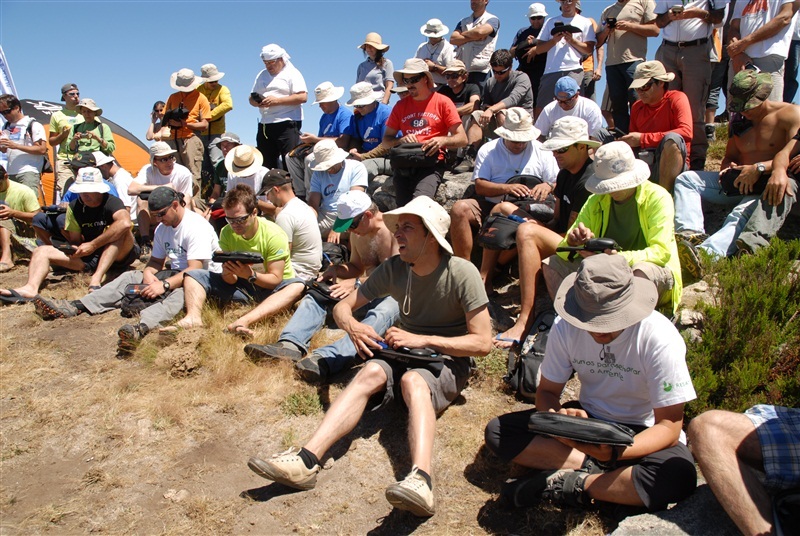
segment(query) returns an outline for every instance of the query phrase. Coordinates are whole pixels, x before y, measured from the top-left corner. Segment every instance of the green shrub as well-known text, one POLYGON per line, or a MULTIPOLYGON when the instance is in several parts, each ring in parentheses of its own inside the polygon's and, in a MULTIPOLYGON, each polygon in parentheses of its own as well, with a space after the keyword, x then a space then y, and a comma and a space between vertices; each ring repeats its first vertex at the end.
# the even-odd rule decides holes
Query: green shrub
POLYGON ((704 316, 702 341, 687 345, 687 359, 698 398, 687 406, 687 416, 691 417, 713 408, 740 412, 758 402, 796 407, 800 402, 800 380, 798 371, 800 363, 800 275, 793 271, 795 262, 800 256, 800 239, 788 243, 774 238, 770 247, 761 249, 755 254, 711 262, 709 280, 712 281, 713 303, 697 306, 704 316))

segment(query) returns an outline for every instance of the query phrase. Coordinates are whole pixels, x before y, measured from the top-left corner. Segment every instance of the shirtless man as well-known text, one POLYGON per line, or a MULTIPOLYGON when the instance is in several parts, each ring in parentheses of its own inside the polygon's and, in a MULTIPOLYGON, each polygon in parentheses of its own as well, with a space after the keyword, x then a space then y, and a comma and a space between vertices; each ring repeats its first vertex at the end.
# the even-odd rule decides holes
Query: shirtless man
POLYGON ((751 252, 768 245, 770 239, 782 226, 794 203, 797 183, 782 170, 773 174, 773 160, 781 149, 791 151, 788 145, 794 145, 793 137, 800 128, 800 106, 767 100, 772 88, 770 74, 745 69, 736 74, 729 92, 728 110, 741 115, 731 119, 729 139, 719 172, 687 172, 678 176, 675 185, 675 230, 677 235, 681 265, 688 274, 696 278, 703 277, 696 249, 702 249, 711 255, 721 257, 732 255, 738 251, 751 252), (705 235, 701 200, 733 207, 719 231, 709 237, 705 235), (741 195, 728 196, 720 187, 720 177, 729 170, 741 171, 733 183, 741 195))
MULTIPOLYGON (((400 252, 393 234, 385 225, 382 214, 366 193, 358 190, 351 190, 342 195, 337 206, 338 217, 333 228, 337 232, 351 231, 351 258, 346 264, 329 266, 317 280, 329 283, 332 300, 323 300, 309 293, 301 300, 295 313, 286 325, 276 343, 264 345, 250 344, 245 347, 245 353, 254 360, 269 359, 289 359, 295 362, 295 366, 302 378, 310 382, 327 380, 329 376, 356 364, 357 351, 350 338, 346 336, 332 344, 316 349, 308 354, 311 337, 324 326, 327 314, 337 302, 349 295, 366 279, 379 264, 400 252)), ((382 336, 395 322, 399 314, 398 304, 392 297, 387 297, 374 300, 360 309, 366 313, 363 322, 371 327, 382 336)))

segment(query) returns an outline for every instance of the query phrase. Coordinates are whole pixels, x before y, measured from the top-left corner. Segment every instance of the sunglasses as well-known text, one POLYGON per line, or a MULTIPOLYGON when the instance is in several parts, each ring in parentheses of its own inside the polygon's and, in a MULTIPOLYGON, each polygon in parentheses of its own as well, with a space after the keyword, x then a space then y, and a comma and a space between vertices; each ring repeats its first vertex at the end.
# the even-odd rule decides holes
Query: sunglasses
POLYGON ((263 60, 265 64, 269 66, 274 65, 280 60, 278 59, 274 59, 272 60, 263 60))
POLYGON ((542 16, 533 16, 528 18, 530 18, 530 20, 542 20, 545 18, 542 16))
POLYGON ((248 214, 240 217, 230 218, 229 219, 226 215, 225 219, 229 225, 241 225, 245 223, 252 214, 248 214))
POLYGON ((419 74, 417 75, 409 78, 405 77, 402 78, 403 83, 406 85, 411 85, 415 84, 424 78, 426 76, 423 74, 419 74))
POLYGON ((464 73, 445 73, 444 76, 447 79, 456 79, 460 77, 464 73))
POLYGON ((553 152, 557 154, 563 154, 569 151, 574 145, 575 144, 558 149, 554 150, 553 152))
POLYGON ((356 109, 363 109, 369 106, 370 105, 354 105, 353 107, 356 109))
POLYGON ((363 218, 365 213, 362 213, 355 217, 354 217, 351 223, 350 229, 356 229, 360 224, 363 218))
POLYGON ((65 94, 68 96, 72 96, 70 97, 78 96, 81 94, 78 92, 70 92, 65 94))
POLYGON ((495 75, 501 75, 511 70, 511 67, 507 67, 507 68, 499 70, 497 70, 493 68, 492 71, 495 75))
POLYGON ((5 115, 9 114, 12 110, 13 109, 10 108, 0 111, 0 114, 5 115))
POLYGON ((151 217, 157 219, 163 219, 167 213, 171 208, 171 204, 170 206, 158 212, 155 212, 151 213, 151 217))
POLYGON ((154 158, 155 163, 156 162, 166 162, 173 161, 177 158, 174 156, 167 156, 163 157, 158 157, 154 158))
POLYGON ((578 93, 577 93, 571 97, 564 99, 563 99, 556 97, 555 100, 562 104, 566 104, 575 99, 578 97, 578 93))
POLYGON ((654 80, 652 78, 649 82, 644 85, 640 87, 636 88, 636 91, 643 92, 649 91, 653 85, 654 84, 654 80))

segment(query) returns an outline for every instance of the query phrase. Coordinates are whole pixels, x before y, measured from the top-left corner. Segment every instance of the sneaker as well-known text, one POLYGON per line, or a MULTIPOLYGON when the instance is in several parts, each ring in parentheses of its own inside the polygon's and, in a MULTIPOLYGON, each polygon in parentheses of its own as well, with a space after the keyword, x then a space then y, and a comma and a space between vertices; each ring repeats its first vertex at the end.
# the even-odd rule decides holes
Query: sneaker
POLYGON ((572 506, 586 506, 592 503, 592 500, 584 490, 585 479, 589 476, 587 472, 579 470, 557 470, 549 474, 546 478, 546 483, 545 488, 541 493, 541 498, 556 504, 572 506))
POLYGON ((677 245, 679 259, 683 272, 684 278, 688 280, 700 280, 703 276, 703 271, 696 247, 692 243, 687 240, 680 240, 677 245))
POLYGON ((705 132, 706 136, 709 141, 713 141, 715 140, 715 136, 716 128, 714 124, 707 123, 706 125, 705 123, 705 132))
POLYGON ((276 482, 295 489, 304 490, 309 490, 315 487, 320 466, 316 465, 309 470, 299 455, 300 449, 296 447, 292 447, 284 452, 274 455, 266 461, 253 457, 249 459, 248 466, 251 470, 263 478, 276 482))
POLYGON ((118 350, 125 352, 132 352, 136 348, 143 337, 147 335, 149 328, 145 325, 140 323, 135 325, 130 324, 126 324, 120 327, 118 331, 118 335, 119 339, 118 344, 118 350))
POLYGON ((686 240, 695 246, 698 246, 704 242, 708 238, 708 234, 700 232, 688 231, 679 231, 681 232, 676 232, 675 237, 678 243, 682 240, 686 240))
POLYGON ((435 511, 434 496, 432 491, 423 477, 419 475, 416 465, 406 478, 387 487, 385 494, 387 500, 396 509, 409 511, 414 515, 420 517, 429 517, 434 515, 435 511))
POLYGON ((527 507, 537 505, 541 500, 541 494, 547 486, 547 476, 551 473, 544 471, 539 471, 529 476, 520 478, 509 479, 501 486, 500 499, 510 505, 517 507, 527 507))
POLYGON ((279 341, 276 343, 266 345, 250 344, 246 345, 244 349, 246 355, 254 361, 279 359, 295 361, 302 359, 304 354, 294 344, 287 341, 279 341))
POLYGON ((49 320, 74 317, 80 314, 81 311, 68 300, 60 299, 47 299, 38 294, 33 301, 36 314, 40 316, 43 320, 49 320))
POLYGON ((474 170, 474 158, 467 153, 458 165, 453 168, 453 173, 457 174, 471 172, 474 170))
POLYGON ((319 356, 312 353, 295 363, 295 368, 302 379, 309 383, 321 383, 326 381, 329 374, 328 366, 324 359, 319 356))

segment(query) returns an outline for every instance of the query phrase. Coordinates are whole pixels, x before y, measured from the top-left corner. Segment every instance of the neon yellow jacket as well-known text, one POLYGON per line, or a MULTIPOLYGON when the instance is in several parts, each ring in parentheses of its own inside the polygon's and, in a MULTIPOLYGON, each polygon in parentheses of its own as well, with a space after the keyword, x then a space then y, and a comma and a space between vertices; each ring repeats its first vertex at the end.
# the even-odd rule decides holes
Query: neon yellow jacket
MULTIPOLYGON (((648 262, 667 268, 672 272, 674 283, 672 291, 672 312, 676 311, 682 295, 682 285, 681 270, 674 233, 674 203, 670 194, 662 187, 648 180, 636 187, 635 198, 638 210, 639 221, 648 246, 641 250, 619 252, 631 266, 639 262, 648 262)), ((608 224, 612 199, 608 194, 592 194, 585 202, 569 232, 580 223, 593 232, 596 237, 604 237, 608 224)), ((567 246, 566 235, 558 246, 567 246)), ((566 260, 568 256, 567 252, 557 253, 566 260)))

